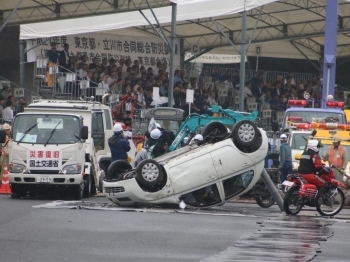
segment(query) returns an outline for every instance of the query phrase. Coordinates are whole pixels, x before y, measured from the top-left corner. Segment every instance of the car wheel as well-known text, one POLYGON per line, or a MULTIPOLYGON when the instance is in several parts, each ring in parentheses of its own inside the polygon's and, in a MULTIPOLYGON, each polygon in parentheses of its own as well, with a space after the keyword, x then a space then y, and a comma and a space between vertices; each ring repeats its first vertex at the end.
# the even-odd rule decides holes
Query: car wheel
POLYGON ((259 132, 255 124, 252 122, 248 120, 242 120, 240 121, 234 125, 232 132, 233 134, 233 138, 238 147, 248 147, 254 145, 258 140, 258 136, 259 132))
POLYGON ((82 185, 74 185, 76 186, 72 186, 72 190, 73 198, 76 200, 81 200, 83 196, 83 189, 82 185))
POLYGON ((91 174, 86 174, 88 175, 85 175, 84 179, 84 183, 83 196, 85 198, 89 198, 91 193, 91 174))
POLYGON ((107 173, 107 175, 106 173, 108 179, 118 179, 120 175, 121 174, 125 173, 127 171, 132 170, 132 168, 130 164, 127 161, 123 160, 117 160, 113 162, 112 162, 108 168, 107 173))
POLYGON ((147 160, 144 160, 140 163, 139 164, 136 169, 136 178, 139 183, 147 188, 152 187, 156 185, 163 180, 163 173, 161 168, 158 163, 154 160, 150 159, 145 159, 147 160))
POLYGON ((90 175, 91 173, 90 177, 91 181, 90 179, 91 183, 91 189, 90 196, 92 196, 96 195, 96 189, 95 178, 94 176, 92 167, 90 167, 90 175))
POLYGON ((223 124, 220 122, 212 122, 205 126, 205 127, 203 131, 203 138, 204 138, 210 135, 222 135, 226 133, 227 133, 227 127, 223 124))

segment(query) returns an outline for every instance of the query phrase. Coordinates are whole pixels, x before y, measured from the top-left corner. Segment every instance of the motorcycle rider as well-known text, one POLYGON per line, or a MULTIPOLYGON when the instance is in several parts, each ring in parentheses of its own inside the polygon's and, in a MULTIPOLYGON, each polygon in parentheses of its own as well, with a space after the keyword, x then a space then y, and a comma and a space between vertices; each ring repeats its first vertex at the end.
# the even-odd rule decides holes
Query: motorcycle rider
POLYGON ((324 169, 323 168, 322 161, 318 154, 319 150, 319 148, 323 146, 321 142, 315 139, 311 139, 313 140, 309 140, 307 144, 307 148, 302 155, 300 159, 300 162, 297 173, 301 175, 307 181, 312 184, 316 185, 317 187, 321 187, 325 185, 326 181, 319 176, 320 175, 325 173, 324 169))

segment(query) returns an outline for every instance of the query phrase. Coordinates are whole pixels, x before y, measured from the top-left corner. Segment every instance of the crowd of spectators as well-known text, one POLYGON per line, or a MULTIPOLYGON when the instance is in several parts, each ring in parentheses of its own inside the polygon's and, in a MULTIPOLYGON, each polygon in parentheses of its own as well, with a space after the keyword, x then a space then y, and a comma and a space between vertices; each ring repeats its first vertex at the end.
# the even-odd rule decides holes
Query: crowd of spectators
POLYGON ((22 97, 15 99, 14 95, 12 94, 9 86, 5 85, 4 84, 2 92, 0 94, 0 117, 2 120, 2 124, 5 123, 11 123, 13 118, 16 114, 24 111, 24 108, 28 107, 27 106, 26 101, 24 97, 22 97))
MULTIPOLYGON (((69 57, 69 45, 65 44, 63 51, 55 52, 56 44, 52 43, 52 49, 48 53, 49 62, 59 64, 62 72, 75 72, 78 80, 86 80, 90 82, 86 95, 95 96, 97 101, 101 101, 102 95, 96 94, 96 88, 100 88, 105 93, 112 93, 118 95, 123 95, 129 92, 137 93, 138 108, 149 108, 153 106, 153 87, 159 87, 159 97, 168 97, 169 87, 169 71, 166 63, 158 62, 155 67, 146 67, 140 64, 138 60, 131 61, 130 59, 111 60, 94 58, 90 64, 86 56, 78 57, 79 56, 69 57)), ((220 74, 216 68, 211 69, 204 67, 198 77, 188 77, 185 70, 175 70, 173 95, 174 99, 174 107, 188 111, 188 103, 186 103, 186 89, 194 89, 194 101, 191 105, 191 112, 204 113, 213 105, 218 104, 224 108, 234 106, 234 98, 239 96, 240 81, 239 70, 233 70, 232 75, 228 69, 220 74), (220 95, 219 86, 226 88, 227 92, 225 96, 220 95), (208 82, 213 84, 208 86, 208 82)), ((263 72, 256 72, 254 76, 245 80, 244 95, 245 100, 250 97, 255 98, 258 104, 268 104, 272 110, 286 110, 289 99, 314 99, 314 107, 320 107, 320 100, 322 96, 322 80, 315 75, 310 79, 297 82, 294 77, 294 72, 290 72, 286 77, 279 75, 274 79, 266 79, 263 72)), ((345 101, 344 93, 336 91, 333 98, 337 101, 345 101)), ((350 96, 347 103, 350 107, 350 96)))

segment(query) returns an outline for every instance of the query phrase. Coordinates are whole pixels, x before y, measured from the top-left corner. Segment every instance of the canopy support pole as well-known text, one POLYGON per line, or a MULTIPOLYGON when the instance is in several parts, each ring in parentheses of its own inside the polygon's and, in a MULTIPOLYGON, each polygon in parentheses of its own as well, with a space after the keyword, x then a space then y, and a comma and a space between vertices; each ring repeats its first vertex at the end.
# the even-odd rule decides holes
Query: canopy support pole
POLYGON ((264 5, 263 5, 260 10, 258 18, 256 21, 252 34, 247 47, 245 52, 247 53, 250 47, 252 39, 254 39, 255 34, 257 26, 261 18, 262 13, 263 11, 264 5))
POLYGON ((139 9, 139 11, 141 14, 149 24, 154 30, 161 39, 162 37, 162 39, 169 47, 170 50, 171 48, 170 43, 168 41, 165 37, 161 35, 155 27, 144 14, 141 9, 140 11, 139 9))
POLYGON ((170 67, 169 78, 168 97, 168 107, 173 107, 173 96, 174 82, 175 62, 175 52, 176 30, 177 7, 177 6, 178 5, 172 2, 171 3, 172 8, 171 25, 171 31, 170 40, 171 44, 170 49, 170 67))
POLYGON ((242 13, 242 22, 241 41, 241 50, 240 55, 241 53, 240 73, 240 79, 239 98, 239 111, 242 112, 244 111, 244 96, 245 76, 245 66, 246 54, 245 50, 246 46, 246 26, 247 12, 245 9, 242 13))
POLYGON ((319 67, 309 59, 305 53, 292 41, 289 42, 305 57, 318 71, 321 71, 320 67, 319 67))
POLYGON ((19 49, 20 67, 20 79, 19 88, 26 88, 24 87, 25 71, 25 65, 24 56, 25 42, 24 40, 20 40, 19 43, 19 49))
POLYGON ((193 60, 202 55, 212 50, 214 48, 207 48, 203 50, 199 53, 200 54, 194 55, 186 60, 185 59, 184 64, 188 63, 193 60))
POLYGON ((325 37, 324 57, 323 62, 323 83, 322 94, 321 107, 326 109, 327 95, 334 95, 335 87, 336 62, 337 35, 338 17, 338 0, 327 0, 326 5, 326 14, 325 37))
POLYGON ((215 24, 217 29, 221 34, 230 44, 237 52, 239 54, 240 54, 239 50, 237 48, 234 44, 229 38, 222 30, 214 19, 212 19, 213 23, 215 24))
MULTIPOLYGON (((163 29, 158 20, 158 19, 155 14, 148 0, 146 0, 146 2, 151 12, 157 23, 157 24, 161 31, 163 35, 166 40, 167 45, 168 44, 170 50, 171 46, 171 45, 167 39, 163 29)), ((175 18, 175 24, 176 22, 176 16, 175 18)))

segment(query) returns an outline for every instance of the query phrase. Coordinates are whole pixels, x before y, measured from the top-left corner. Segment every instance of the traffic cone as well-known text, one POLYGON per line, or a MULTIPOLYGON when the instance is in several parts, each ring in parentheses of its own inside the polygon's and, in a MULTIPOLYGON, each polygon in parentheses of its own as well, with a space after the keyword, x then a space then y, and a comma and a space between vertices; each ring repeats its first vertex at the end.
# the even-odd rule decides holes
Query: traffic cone
POLYGON ((7 163, 4 163, 3 169, 4 167, 2 182, 0 189, 0 194, 11 194, 11 192, 8 176, 8 170, 7 163))

